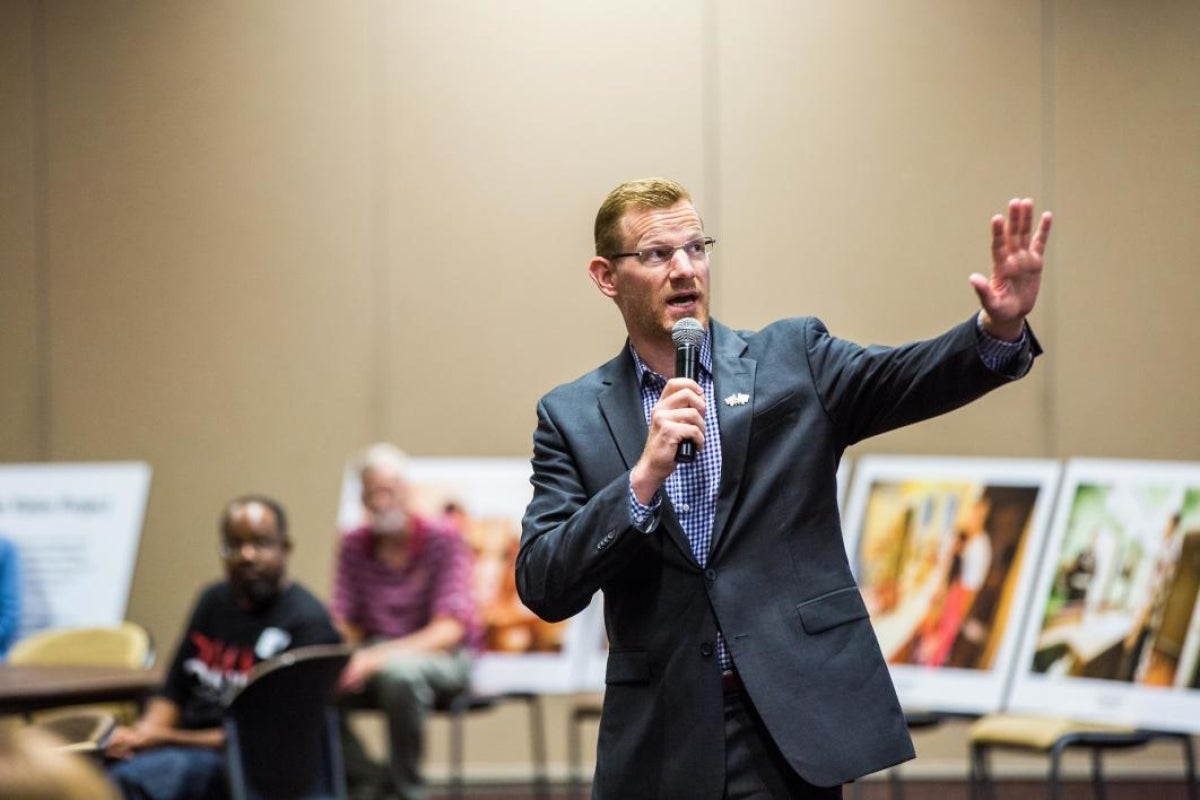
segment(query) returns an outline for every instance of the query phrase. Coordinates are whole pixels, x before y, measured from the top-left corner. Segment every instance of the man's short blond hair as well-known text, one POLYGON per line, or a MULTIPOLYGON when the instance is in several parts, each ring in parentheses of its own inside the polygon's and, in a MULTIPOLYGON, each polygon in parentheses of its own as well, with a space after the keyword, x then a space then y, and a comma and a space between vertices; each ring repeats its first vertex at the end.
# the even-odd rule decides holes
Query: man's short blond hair
POLYGON ((670 179, 653 177, 628 181, 618 186, 609 193, 600 207, 595 220, 594 235, 596 256, 608 257, 621 251, 624 246, 624 232, 621 222, 628 211, 633 210, 662 209, 671 207, 681 201, 691 201, 691 195, 682 185, 670 179))

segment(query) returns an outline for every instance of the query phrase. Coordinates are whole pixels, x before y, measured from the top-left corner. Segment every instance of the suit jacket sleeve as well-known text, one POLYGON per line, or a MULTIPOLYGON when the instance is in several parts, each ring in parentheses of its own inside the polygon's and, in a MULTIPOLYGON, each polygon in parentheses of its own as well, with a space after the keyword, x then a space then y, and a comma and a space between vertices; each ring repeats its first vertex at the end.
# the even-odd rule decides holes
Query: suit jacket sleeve
MULTIPOLYGON (((814 318, 808 318, 804 338, 810 373, 816 385, 817 394, 834 424, 843 448, 872 436, 951 411, 1024 374, 1028 367, 1018 375, 1004 375, 990 370, 980 357, 974 316, 941 336, 896 347, 872 346, 864 347, 831 336, 823 323, 814 318)), ((1040 353, 1036 340, 1032 340, 1033 354, 1040 353)))
POLYGON ((522 540, 517 559, 517 588, 523 603, 546 621, 559 621, 582 611, 607 578, 618 574, 633 555, 647 545, 648 536, 632 527, 629 500, 629 471, 621 461, 589 451, 587 459, 575 458, 575 449, 610 437, 607 431, 595 430, 599 415, 590 418, 577 403, 585 402, 571 393, 556 392, 542 399, 538 407, 538 425, 534 435, 533 473, 534 493, 523 520, 522 540), (571 417, 572 433, 564 432, 560 417, 571 417))

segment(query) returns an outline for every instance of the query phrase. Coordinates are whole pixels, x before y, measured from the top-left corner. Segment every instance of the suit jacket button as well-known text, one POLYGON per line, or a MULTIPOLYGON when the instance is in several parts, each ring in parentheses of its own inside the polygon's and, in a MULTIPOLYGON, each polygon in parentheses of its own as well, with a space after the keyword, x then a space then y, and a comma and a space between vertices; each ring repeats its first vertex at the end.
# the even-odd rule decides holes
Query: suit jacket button
POLYGON ((713 569, 707 569, 704 574, 706 579, 710 582, 715 581, 716 575, 716 571, 713 569))
POLYGON ((709 657, 713 654, 714 650, 713 643, 706 641, 701 643, 700 648, 700 652, 703 657, 709 657))

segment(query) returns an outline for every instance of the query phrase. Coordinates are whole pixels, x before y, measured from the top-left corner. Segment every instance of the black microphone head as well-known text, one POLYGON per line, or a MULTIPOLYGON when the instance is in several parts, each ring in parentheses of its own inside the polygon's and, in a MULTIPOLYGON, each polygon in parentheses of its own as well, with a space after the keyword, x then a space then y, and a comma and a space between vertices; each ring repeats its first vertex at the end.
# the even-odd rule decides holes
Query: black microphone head
POLYGON ((674 344, 677 348, 689 345, 699 347, 705 338, 705 328, 694 318, 687 317, 680 319, 673 325, 672 338, 674 344))

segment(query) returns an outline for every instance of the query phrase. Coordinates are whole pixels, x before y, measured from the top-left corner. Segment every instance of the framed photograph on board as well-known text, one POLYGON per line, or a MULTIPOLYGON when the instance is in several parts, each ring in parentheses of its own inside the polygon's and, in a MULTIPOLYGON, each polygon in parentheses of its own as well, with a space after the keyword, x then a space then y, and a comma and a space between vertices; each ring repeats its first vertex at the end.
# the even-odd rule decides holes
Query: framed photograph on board
MULTIPOLYGON (((546 692, 571 692, 581 683, 585 629, 594 625, 586 611, 560 624, 543 622, 520 602, 515 588, 515 562, 524 510, 532 495, 529 461, 525 459, 485 458, 409 458, 408 477, 416 514, 451 521, 467 540, 474 554, 473 592, 485 627, 485 648, 474 664, 473 681, 485 691, 522 690, 546 692)), ((353 462, 345 468, 337 527, 344 532, 364 523, 365 517, 360 498, 360 481, 353 462)))
POLYGON ((1043 713, 1164 730, 1200 731, 1200 463, 1076 459, 1068 462, 1050 536, 1036 586, 1009 704, 1012 710, 1043 713))
POLYGON ((1061 466, 1055 461, 1043 460, 866 456, 856 459, 844 525, 848 555, 904 708, 959 713, 983 713, 999 709, 1003 702, 1036 567, 1047 530, 1061 466))

